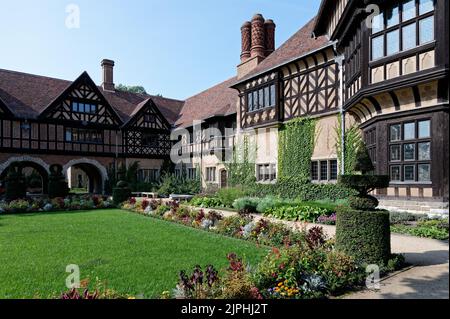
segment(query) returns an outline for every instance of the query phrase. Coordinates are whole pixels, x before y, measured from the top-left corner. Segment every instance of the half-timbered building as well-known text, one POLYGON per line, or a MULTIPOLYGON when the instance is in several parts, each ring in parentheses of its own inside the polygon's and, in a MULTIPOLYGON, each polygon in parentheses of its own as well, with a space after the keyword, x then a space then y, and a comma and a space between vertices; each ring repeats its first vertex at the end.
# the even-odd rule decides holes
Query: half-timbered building
POLYGON ((391 175, 391 187, 376 192, 385 205, 420 210, 448 207, 448 137, 449 51, 447 42, 449 5, 447 0, 397 0, 385 1, 323 0, 317 15, 281 46, 275 47, 275 23, 259 14, 241 26, 242 50, 236 76, 183 101, 141 94, 126 93, 115 90, 113 79, 113 61, 102 61, 103 84, 97 87, 86 72, 72 82, 8 71, 0 69, 0 174, 14 161, 24 161, 44 174, 52 163, 63 163, 66 172, 72 175, 72 183, 78 183, 81 170, 97 177, 90 187, 92 191, 101 191, 107 168, 118 163, 126 165, 139 160, 142 170, 140 175, 147 179, 157 179, 164 160, 169 160, 173 143, 181 142, 182 148, 176 151, 178 155, 185 155, 183 163, 177 162, 175 173, 192 178, 201 175, 203 187, 219 188, 228 186, 228 174, 224 154, 236 145, 237 136, 253 133, 255 143, 255 178, 262 183, 272 183, 278 179, 278 136, 281 125, 295 118, 316 118, 316 140, 311 161, 311 181, 315 183, 335 183, 344 163, 337 149, 338 131, 356 125, 360 130, 378 174, 391 175), (175 134, 180 129, 189 134, 175 134))

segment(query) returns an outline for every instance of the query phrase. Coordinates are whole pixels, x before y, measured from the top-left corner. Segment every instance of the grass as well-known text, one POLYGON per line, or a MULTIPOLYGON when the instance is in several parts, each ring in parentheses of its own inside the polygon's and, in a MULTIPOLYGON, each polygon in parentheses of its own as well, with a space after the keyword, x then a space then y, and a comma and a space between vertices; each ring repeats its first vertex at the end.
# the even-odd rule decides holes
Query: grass
POLYGON ((252 243, 222 236, 119 210, 100 210, 88 212, 47 213, 0 216, 0 298, 48 298, 57 297, 65 290, 66 266, 70 264, 80 265, 81 279, 89 278, 92 283, 97 279, 108 282, 108 287, 121 294, 151 298, 157 297, 164 291, 171 291, 176 284, 179 270, 190 270, 197 264, 204 266, 212 264, 220 270, 227 265, 226 255, 231 252, 235 252, 251 264, 255 264, 267 253, 266 249, 257 247, 252 243))

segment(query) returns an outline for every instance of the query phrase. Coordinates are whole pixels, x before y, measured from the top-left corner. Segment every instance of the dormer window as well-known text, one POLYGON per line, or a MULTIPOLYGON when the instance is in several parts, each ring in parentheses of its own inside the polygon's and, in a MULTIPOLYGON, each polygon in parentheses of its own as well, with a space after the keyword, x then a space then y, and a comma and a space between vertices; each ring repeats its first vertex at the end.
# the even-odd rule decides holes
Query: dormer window
POLYGON ((89 103, 84 103, 72 101, 72 112, 78 113, 89 114, 96 114, 98 109, 97 105, 89 103))
POLYGON ((274 107, 276 104, 276 84, 270 84, 247 93, 247 109, 249 112, 253 112, 261 110, 267 108, 274 107))

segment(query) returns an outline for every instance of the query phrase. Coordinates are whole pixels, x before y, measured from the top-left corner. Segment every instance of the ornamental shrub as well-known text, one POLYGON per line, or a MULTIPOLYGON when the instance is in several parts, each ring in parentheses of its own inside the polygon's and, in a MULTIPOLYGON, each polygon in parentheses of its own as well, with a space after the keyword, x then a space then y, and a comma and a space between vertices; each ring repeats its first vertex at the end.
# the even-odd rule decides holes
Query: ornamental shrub
POLYGON ((234 201, 233 206, 236 209, 241 213, 248 214, 252 214, 257 213, 257 207, 259 203, 259 199, 258 198, 254 198, 244 197, 245 198, 240 198, 234 201))
POLYGON ((355 258, 357 262, 372 264, 384 265, 388 262, 391 253, 390 228, 389 212, 385 211, 361 211, 342 207, 337 211, 336 232, 336 249, 355 258))
POLYGON ((390 176, 380 175, 343 175, 339 177, 339 184, 345 187, 353 189, 357 191, 359 197, 364 197, 368 194, 376 189, 389 187, 390 180, 390 176))
POLYGON ((217 193, 217 197, 218 199, 224 207, 229 207, 229 208, 233 207, 233 203, 239 198, 244 197, 245 195, 244 191, 240 188, 223 188, 225 189, 220 189, 217 193))
POLYGON ((12 201, 17 199, 21 199, 26 197, 26 188, 25 179, 22 173, 22 169, 19 164, 12 164, 8 171, 6 179, 6 184, 5 197, 6 201, 12 201))
POLYGON ((351 196, 348 201, 348 205, 352 208, 357 210, 366 211, 372 211, 376 209, 378 207, 379 203, 378 199, 372 196, 366 196, 362 197, 356 196, 351 196))
POLYGON ((128 185, 128 183, 123 181, 119 181, 116 188, 113 189, 113 201, 116 206, 117 206, 126 201, 131 197, 131 190, 128 185))
POLYGON ((314 201, 327 199, 336 200, 346 199, 351 196, 358 193, 352 189, 342 185, 334 184, 314 184, 301 178, 297 178, 280 178, 276 184, 254 184, 253 186, 245 188, 247 196, 255 196, 259 197, 270 196, 274 196, 287 199, 293 199, 303 201, 314 201))
POLYGON ((61 197, 65 197, 68 195, 69 191, 68 185, 62 172, 63 168, 60 164, 55 164, 50 166, 50 172, 48 188, 48 194, 50 199, 61 197))

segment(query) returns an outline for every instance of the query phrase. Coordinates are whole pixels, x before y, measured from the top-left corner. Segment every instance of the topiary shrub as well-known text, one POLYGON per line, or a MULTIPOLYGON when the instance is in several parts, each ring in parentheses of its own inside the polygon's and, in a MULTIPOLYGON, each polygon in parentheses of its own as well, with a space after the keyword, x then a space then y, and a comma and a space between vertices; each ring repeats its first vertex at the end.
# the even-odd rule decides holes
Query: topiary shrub
POLYGON ((379 203, 378 199, 372 196, 366 195, 368 196, 361 197, 357 196, 353 196, 349 197, 348 204, 352 209, 366 211, 371 211, 376 210, 377 206, 378 207, 379 203))
POLYGON ((344 187, 351 188, 357 191, 360 197, 364 197, 368 194, 376 189, 389 187, 390 180, 390 176, 380 175, 343 175, 339 177, 339 184, 344 187))
POLYGON ((131 197, 132 193, 128 183, 124 181, 119 181, 116 186, 113 190, 113 203, 117 206, 128 200, 131 197))
POLYGON ((389 260, 391 254, 390 231, 390 225, 389 212, 385 211, 362 211, 345 208, 340 208, 337 213, 336 230, 336 249, 355 258, 357 262, 368 264, 386 265, 389 260))
POLYGON ((59 164, 55 164, 50 166, 50 172, 48 188, 48 194, 51 199, 60 197, 64 198, 65 197, 69 194, 69 190, 68 185, 62 172, 63 171, 63 167, 59 164))
POLYGON ((12 164, 8 171, 6 179, 6 184, 5 197, 6 201, 13 201, 18 199, 22 199, 26 197, 26 186, 25 179, 22 173, 22 167, 18 164, 12 164))

